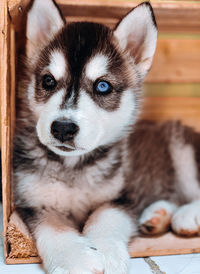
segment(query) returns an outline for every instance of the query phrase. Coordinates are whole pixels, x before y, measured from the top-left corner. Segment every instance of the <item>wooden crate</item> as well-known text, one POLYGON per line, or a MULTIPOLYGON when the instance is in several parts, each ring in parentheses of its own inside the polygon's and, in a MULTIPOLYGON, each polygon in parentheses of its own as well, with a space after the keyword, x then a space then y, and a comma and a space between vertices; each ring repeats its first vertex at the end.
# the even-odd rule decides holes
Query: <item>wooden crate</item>
MULTIPOLYGON (((152 1, 158 23, 159 33, 158 46, 152 69, 146 80, 147 83, 195 83, 200 86, 200 78, 199 74, 200 68, 200 1, 152 1)), ((6 237, 6 231, 9 218, 13 208, 11 187, 12 181, 12 147, 13 131, 15 119, 15 83, 17 64, 17 58, 19 49, 24 43, 24 21, 26 9, 31 0, 0 0, 0 58, 1 120, 2 168, 3 194, 4 236, 4 248, 6 263, 27 263, 40 262, 38 257, 26 259, 9 259, 9 249, 6 237)), ((57 0, 68 21, 87 21, 102 22, 112 28, 127 12, 141 1, 127 0, 57 0)), ((145 99, 143 118, 158 120, 175 119, 180 119, 200 130, 200 123, 198 122, 200 115, 200 88, 199 95, 195 98, 188 96, 167 97, 162 95, 162 89, 157 97, 149 97, 145 99)), ((137 238, 130 245, 130 255, 134 257, 170 254, 177 254, 195 252, 200 252, 200 238, 188 239, 181 239, 169 233, 161 237, 156 238, 137 238)))

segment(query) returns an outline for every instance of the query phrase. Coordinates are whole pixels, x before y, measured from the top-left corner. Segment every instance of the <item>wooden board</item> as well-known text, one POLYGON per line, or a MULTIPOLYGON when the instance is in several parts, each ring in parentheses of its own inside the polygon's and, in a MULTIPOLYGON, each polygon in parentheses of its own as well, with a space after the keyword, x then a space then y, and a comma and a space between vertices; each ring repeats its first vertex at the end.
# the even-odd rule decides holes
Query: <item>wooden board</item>
MULTIPOLYGON (((134 0, 130 1, 130 0, 83 0, 76 1, 72 0, 57 0, 65 15, 69 17, 69 20, 74 21, 81 20, 89 18, 92 21, 96 20, 97 17, 99 22, 106 24, 112 27, 128 12, 134 7, 143 1, 134 0)), ((168 1, 151 1, 152 4, 155 11, 156 18, 158 23, 158 27, 160 31, 175 32, 187 32, 200 33, 200 1, 168 1)), ((10 16, 17 26, 18 19, 22 14, 22 10, 26 8, 30 0, 8 0, 10 16)))
MULTIPOLYGON (((157 256, 183 254, 196 253, 200 252, 200 237, 185 238, 179 237, 170 232, 158 237, 138 237, 132 240, 129 246, 129 253, 131 258, 138 257, 157 256)), ((7 258, 6 261, 7 264, 13 264, 36 263, 41 263, 41 259, 38 257, 30 257, 32 258, 18 259, 13 259, 7 258)))
POLYGON ((149 98, 145 98, 141 118, 158 121, 173 120, 179 120, 183 122, 183 123, 193 127, 199 131, 200 131, 200 98, 186 97, 150 97, 149 98))
POLYGON ((30 264, 37 263, 41 263, 41 259, 38 257, 32 257, 28 258, 17 258, 19 259, 15 258, 17 259, 13 258, 6 258, 5 261, 6 264, 30 264))
MULTIPOLYGON (((200 33, 200 4, 198 1, 194 2, 188 1, 151 1, 152 5, 154 9, 158 25, 159 31, 175 32, 179 31, 184 32, 189 32, 200 33)), ((65 15, 71 17, 70 20, 75 17, 80 18, 86 17, 94 15, 99 18, 101 23, 107 24, 111 27, 115 26, 116 22, 120 19, 134 7, 143 1, 113 0, 82 0, 78 1, 68 0, 58 0, 58 2, 62 8, 65 15)))
POLYGON ((161 36, 158 40, 157 47, 152 66, 151 70, 147 76, 146 82, 172 83, 196 83, 200 82, 200 38, 196 38, 192 39, 188 38, 175 38, 169 35, 168 37, 163 37, 161 36))
MULTIPOLYGON (((11 124, 13 113, 11 110, 11 102, 14 98, 12 93, 15 86, 15 80, 13 77, 15 65, 13 62, 15 53, 13 49, 11 54, 11 48, 14 49, 14 32, 12 28, 11 23, 7 11, 7 0, 1 0, 0 3, 0 58, 1 62, 0 71, 0 83, 1 105, 0 103, 1 111, 1 138, 2 172, 2 181, 3 203, 3 214, 4 218, 3 222, 4 228, 4 236, 6 235, 6 231, 8 220, 11 210, 11 194, 10 190, 11 178, 11 142, 12 122, 11 124), (11 81, 13 82, 11 86, 11 81)), ((6 241, 4 241, 4 253, 6 257, 8 252, 8 247, 6 241)))
POLYGON ((146 97, 156 97, 160 96, 161 97, 165 97, 165 98, 162 99, 165 100, 166 97, 179 97, 179 98, 184 97, 200 97, 200 83, 145 83, 143 86, 144 93, 146 97))
POLYGON ((131 257, 143 257, 152 256, 171 255, 182 254, 195 253, 199 253, 200 251, 200 237, 186 238, 179 237, 170 232, 168 233, 158 237, 140 237, 136 238, 130 243, 129 248, 129 253, 131 257))

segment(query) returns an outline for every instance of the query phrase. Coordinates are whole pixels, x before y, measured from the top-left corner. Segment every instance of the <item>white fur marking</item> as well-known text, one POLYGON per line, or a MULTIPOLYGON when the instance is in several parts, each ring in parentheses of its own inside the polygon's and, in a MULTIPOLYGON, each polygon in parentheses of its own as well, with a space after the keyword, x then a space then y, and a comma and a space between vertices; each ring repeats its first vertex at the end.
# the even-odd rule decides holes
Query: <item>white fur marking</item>
POLYGON ((54 51, 51 55, 50 59, 50 63, 49 67, 48 67, 51 73, 55 78, 57 80, 65 76, 66 72, 66 61, 63 55, 60 51, 54 51))
POLYGON ((183 196, 187 198, 188 202, 200 198, 200 190, 197 173, 197 169, 195 159, 194 151, 191 145, 187 145, 182 143, 182 140, 172 140, 170 147, 172 159, 174 164, 178 182, 179 182, 180 190, 182 192, 183 196))
MULTIPOLYGON (((24 175, 24 173, 20 173, 16 174, 20 183, 17 187, 16 190, 19 194, 22 200, 29 196, 29 205, 40 207, 44 205, 49 208, 53 208, 59 212, 63 212, 70 211, 81 223, 85 218, 87 213, 93 206, 96 207, 105 202, 114 199, 119 193, 123 187, 124 182, 122 172, 118 174, 101 187, 99 187, 101 181, 102 170, 105 171, 110 164, 115 162, 113 160, 114 156, 110 153, 107 161, 103 160, 98 162, 98 166, 94 166, 88 167, 84 174, 80 173, 74 182, 74 187, 68 186, 66 183, 66 178, 65 174, 59 176, 57 175, 58 167, 55 162, 51 164, 36 162, 41 166, 41 170, 45 169, 45 174, 41 177, 39 170, 38 174, 24 175), (33 184, 34 186, 34 194, 33 191, 33 184)), ((66 157, 66 161, 70 162, 71 157, 66 157)))
POLYGON ((89 79, 94 81, 98 78, 101 77, 107 73, 107 68, 108 60, 106 56, 102 55, 99 54, 92 58, 88 64, 86 66, 86 75, 89 79))

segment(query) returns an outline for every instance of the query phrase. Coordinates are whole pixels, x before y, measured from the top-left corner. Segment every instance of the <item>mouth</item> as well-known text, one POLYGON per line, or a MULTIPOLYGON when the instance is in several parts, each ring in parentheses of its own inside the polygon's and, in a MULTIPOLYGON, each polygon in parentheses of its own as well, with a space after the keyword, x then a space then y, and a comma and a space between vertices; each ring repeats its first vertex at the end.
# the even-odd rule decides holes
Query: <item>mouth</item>
POLYGON ((55 146, 56 148, 66 152, 69 152, 79 150, 85 150, 83 148, 77 147, 74 145, 74 142, 73 145, 66 144, 62 145, 57 145, 55 146))
POLYGON ((56 148, 60 149, 60 150, 68 152, 76 150, 76 148, 74 147, 60 146, 56 146, 56 148))

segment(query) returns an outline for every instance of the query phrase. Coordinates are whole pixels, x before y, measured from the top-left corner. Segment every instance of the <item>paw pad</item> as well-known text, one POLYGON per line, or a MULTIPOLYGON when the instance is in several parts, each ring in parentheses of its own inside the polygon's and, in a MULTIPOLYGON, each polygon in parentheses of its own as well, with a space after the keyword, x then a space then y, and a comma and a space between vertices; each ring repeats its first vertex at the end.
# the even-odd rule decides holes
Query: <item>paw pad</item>
POLYGON ((147 234, 151 235, 160 234, 166 232, 168 229, 169 231, 170 224, 171 222, 172 210, 168 210, 163 207, 162 208, 161 201, 159 205, 159 202, 149 206, 149 207, 145 209, 139 221, 140 226, 140 230, 143 234, 147 234))

